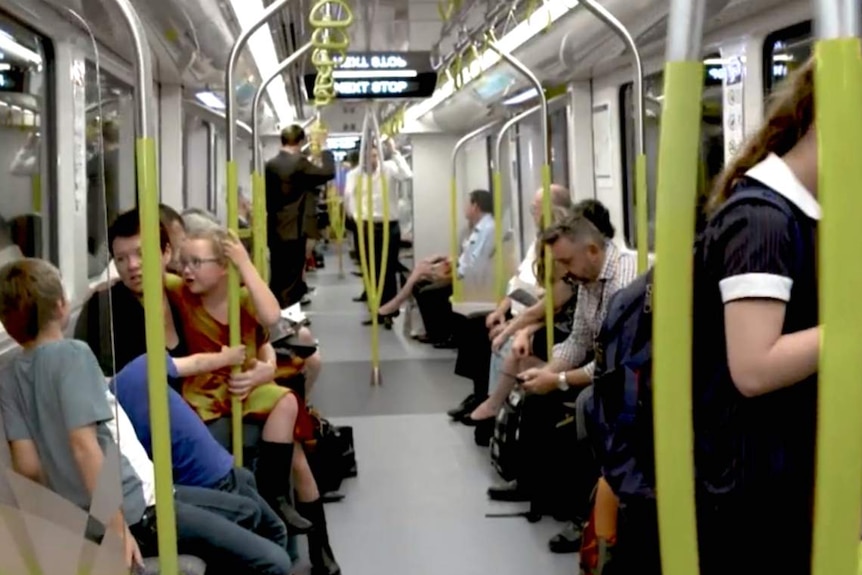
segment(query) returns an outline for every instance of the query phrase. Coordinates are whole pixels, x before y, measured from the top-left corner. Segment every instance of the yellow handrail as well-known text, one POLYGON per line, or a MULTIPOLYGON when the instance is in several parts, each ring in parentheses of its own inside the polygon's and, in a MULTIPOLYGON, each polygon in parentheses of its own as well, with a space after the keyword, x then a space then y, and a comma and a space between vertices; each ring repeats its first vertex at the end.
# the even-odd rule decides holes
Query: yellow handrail
POLYGON ((374 110, 369 105, 363 124, 359 169, 355 200, 357 213, 356 217, 358 248, 363 281, 367 295, 372 324, 371 346, 372 350, 372 385, 379 385, 381 380, 379 349, 379 327, 378 316, 385 283, 388 262, 390 234, 389 182, 383 167, 383 154, 380 128, 376 119, 374 110), (370 169, 370 145, 376 145, 378 154, 382 199, 383 232, 382 243, 383 247, 378 274, 373 273, 377 267, 376 256, 374 252, 375 239, 373 205, 373 175, 370 169))

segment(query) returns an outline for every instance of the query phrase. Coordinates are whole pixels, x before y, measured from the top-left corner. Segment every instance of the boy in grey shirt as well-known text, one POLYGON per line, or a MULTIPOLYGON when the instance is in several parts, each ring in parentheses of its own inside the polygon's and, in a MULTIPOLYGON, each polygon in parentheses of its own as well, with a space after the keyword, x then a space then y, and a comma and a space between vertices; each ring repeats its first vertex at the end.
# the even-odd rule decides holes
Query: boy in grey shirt
MULTIPOLYGON (((97 360, 86 343, 64 339, 63 332, 69 318, 69 308, 58 272, 50 263, 36 259, 24 259, 0 268, 0 320, 8 333, 24 348, 0 383, 0 405, 15 472, 48 487, 83 509, 89 510, 105 457, 105 450, 114 443, 108 424, 114 417, 107 398, 105 380, 97 360)), ((178 550, 192 553, 207 562, 207 574, 222 575, 240 572, 257 575, 287 575, 291 568, 291 561, 284 547, 257 535, 242 526, 243 498, 208 489, 191 488, 184 501, 175 501, 178 550)), ((141 549, 150 556, 157 552, 154 492, 147 495, 142 480, 125 455, 121 459, 123 482, 123 505, 104 527, 115 530, 124 542, 127 566, 142 566, 141 549)))
MULTIPOLYGON (((24 349, 11 365, 0 387, 0 404, 14 470, 25 477, 45 485, 60 495, 84 509, 89 509, 102 467, 106 449, 113 441, 105 423, 113 418, 105 396, 103 375, 97 361, 85 343, 64 339, 63 330, 69 318, 69 308, 57 270, 45 261, 26 259, 5 266, 0 272, 0 318, 6 330, 24 349)), ((135 497, 133 493, 142 493, 139 480, 133 475, 128 475, 123 487, 125 509, 118 509, 107 527, 116 531, 124 543, 127 566, 142 565, 140 550, 126 523, 139 523, 146 510, 143 498, 135 497)))

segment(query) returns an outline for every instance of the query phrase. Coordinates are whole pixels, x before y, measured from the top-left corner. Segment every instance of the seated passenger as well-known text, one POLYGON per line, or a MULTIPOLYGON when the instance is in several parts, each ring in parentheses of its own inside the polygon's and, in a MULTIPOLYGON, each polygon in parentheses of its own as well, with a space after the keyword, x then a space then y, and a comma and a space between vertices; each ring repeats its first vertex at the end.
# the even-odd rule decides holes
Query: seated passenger
MULTIPOLYGON (((104 377, 93 354, 83 343, 64 339, 63 332, 69 317, 69 307, 58 271, 50 263, 35 259, 25 259, 0 269, 0 320, 7 331, 25 350, 12 361, 0 388, 0 406, 15 471, 32 480, 46 486, 88 512, 99 479, 106 451, 115 444, 107 424, 114 418, 107 400, 104 377)), ((208 573, 230 574, 250 571, 262 575, 285 575, 290 569, 290 559, 284 550, 225 518, 195 506, 175 501, 178 551, 199 556, 209 565, 208 573)), ((123 487, 123 504, 105 527, 92 520, 91 538, 100 538, 103 534, 94 531, 111 529, 123 542, 127 566, 141 565, 142 557, 155 555, 157 548, 154 489, 146 489, 142 479, 123 457, 121 468, 123 487)))
MULTIPOLYGON (((113 375, 133 359, 146 352, 144 309, 141 300, 143 292, 140 227, 140 218, 138 210, 134 209, 119 215, 108 231, 109 245, 121 281, 107 289, 93 294, 83 307, 76 323, 74 337, 87 343, 98 359, 104 373, 109 376, 113 375)), ((185 355, 183 341, 177 327, 178 313, 171 305, 166 305, 165 325, 167 349, 178 355, 185 355)), ((160 225, 160 244, 162 251, 162 263, 165 268, 173 258, 169 235, 164 225, 160 225)), ((164 278, 167 285, 182 283, 179 277, 168 274, 164 278)))
MULTIPOLYGON (((520 374, 527 397, 522 408, 519 441, 522 470, 517 480, 506 485, 489 489, 490 498, 504 500, 525 499, 548 488, 548 483, 555 480, 553 476, 543 472, 550 459, 560 454, 546 447, 543 440, 556 422, 547 419, 547 412, 576 399, 575 414, 577 429, 585 429, 584 407, 592 396, 591 384, 594 363, 587 360, 593 349, 593 342, 607 311, 607 306, 611 296, 635 278, 637 269, 636 255, 621 252, 584 213, 577 213, 543 232, 543 243, 552 251, 555 262, 565 269, 567 280, 579 284, 571 334, 564 341, 555 345, 550 363, 528 369, 520 374), (544 400, 535 399, 535 395, 548 397, 544 400)), ((578 483, 588 485, 586 493, 578 493, 575 513, 585 519, 590 491, 595 484, 598 472, 591 464, 576 473, 589 472, 590 476, 578 483)), ((577 445, 569 445, 568 450, 577 449, 577 445)))
POLYGON ((312 438, 311 422, 303 403, 291 390, 276 383, 283 375, 277 365, 275 351, 270 343, 267 327, 279 321, 281 312, 278 301, 254 269, 245 250, 222 228, 189 233, 183 247, 181 261, 184 268, 184 285, 169 286, 169 299, 180 314, 180 322, 190 353, 218 353, 229 340, 227 268, 231 260, 239 267, 246 282, 240 300, 241 339, 249 353, 244 372, 232 375, 228 368, 185 379, 182 388, 183 397, 208 425, 215 425, 220 419, 231 416, 232 398, 237 397, 242 401, 243 418, 263 424, 257 469, 258 484, 262 495, 280 515, 289 528, 308 524, 296 511, 310 520, 314 526, 309 534, 309 551, 316 573, 336 574, 340 572, 329 544, 323 507, 318 489, 301 446, 294 447, 294 439, 304 440, 312 438), (295 511, 291 505, 291 470, 295 473, 299 503, 295 511))
MULTIPOLYGON (((522 288, 537 292, 544 280, 543 276, 537 280, 534 269, 535 246, 531 245, 527 250, 523 261, 508 283, 507 294, 493 312, 473 314, 469 317, 459 341, 459 351, 454 373, 473 381, 473 392, 457 407, 447 413, 456 421, 469 414, 487 398, 489 385, 489 372, 492 354, 491 343, 505 328, 508 318, 516 316, 525 309, 525 305, 509 297, 517 289, 522 288)), ((572 204, 571 195, 568 189, 554 183, 550 188, 552 206, 562 208, 570 208, 572 204)), ((542 227, 542 205, 544 191, 541 187, 535 194, 531 207, 531 215, 537 230, 542 227)))
MULTIPOLYGON (((284 547, 287 543, 287 532, 285 526, 265 500, 259 495, 253 474, 244 468, 235 467, 232 455, 211 435, 203 422, 174 389, 168 388, 168 401, 174 483, 178 486, 203 487, 237 495, 251 499, 259 510, 260 520, 254 532, 284 547)), ((112 385, 118 402, 128 416, 137 437, 150 457, 152 453, 147 367, 147 356, 141 356, 128 364, 114 378, 112 385)), ((167 355, 167 371, 169 379, 176 379, 242 363, 245 354, 243 349, 224 348, 221 353, 208 356, 200 355, 174 359, 167 355)))
MULTIPOLYGON (((548 361, 546 346, 547 338, 539 330, 544 327, 546 314, 543 296, 535 304, 525 309, 511 321, 506 323, 493 339, 491 348, 504 359, 492 396, 474 410, 469 419, 474 421, 493 420, 515 383, 512 375, 534 366, 536 361, 543 363, 548 361), (538 341, 534 337, 537 332, 541 335, 538 341)), ((555 323, 554 341, 558 343, 568 338, 572 331, 574 306, 565 306, 577 292, 577 284, 565 281, 566 268, 560 268, 563 275, 555 283, 554 292, 555 310, 559 311, 566 307, 567 313, 555 323), (560 302, 559 308, 555 302, 560 302)), ((583 215, 609 242, 614 238, 615 230, 610 220, 610 214, 602 204, 594 200, 584 200, 576 205, 571 213, 555 212, 554 224, 558 224, 564 220, 560 217, 569 217, 573 214, 583 215)), ((542 267, 542 273, 534 277, 544 278, 544 260, 535 262, 542 267)), ((540 245, 538 252, 544 254, 548 246, 540 245)), ((540 233, 539 243, 543 244, 540 233)))
MULTIPOLYGON (((485 385, 491 392, 490 396, 472 411, 456 419, 465 425, 477 427, 475 438, 478 445, 487 447, 493 434, 496 417, 504 402, 511 392, 515 382, 513 374, 530 366, 537 365, 548 360, 545 300, 544 289, 534 288, 539 298, 536 303, 515 316, 512 320, 498 326, 489 334, 484 334, 485 339, 493 335, 494 339, 489 345, 492 351, 489 369, 485 376, 485 385)), ((554 265, 552 278, 553 332, 554 341, 560 341, 566 338, 570 332, 576 304, 577 287, 565 281, 565 273, 560 266, 554 265)), ((535 255, 533 276, 544 279, 547 248, 543 245, 540 231, 532 250, 535 255)), ((555 208, 553 222, 561 222, 574 212, 565 208, 555 208)))
POLYGON ((0 266, 22 259, 24 256, 19 246, 13 241, 11 228, 7 221, 0 215, 0 266))
POLYGON ((171 259, 167 265, 167 270, 180 275, 181 271, 178 266, 178 260, 182 243, 185 237, 186 232, 185 223, 182 216, 175 210, 171 207, 163 203, 159 205, 160 221, 168 233, 169 239, 171 246, 171 259))
MULTIPOLYGON (((450 348, 454 346, 452 339, 455 321, 450 300, 452 293, 451 261, 445 256, 436 256, 420 262, 395 300, 381 307, 380 314, 384 317, 411 294, 415 297, 427 334, 419 340, 439 348, 450 348)), ((483 190, 476 190, 470 193, 465 215, 471 231, 463 245, 457 264, 457 272, 460 279, 481 282, 491 269, 491 260, 494 254, 494 237, 493 198, 490 192, 483 190)))

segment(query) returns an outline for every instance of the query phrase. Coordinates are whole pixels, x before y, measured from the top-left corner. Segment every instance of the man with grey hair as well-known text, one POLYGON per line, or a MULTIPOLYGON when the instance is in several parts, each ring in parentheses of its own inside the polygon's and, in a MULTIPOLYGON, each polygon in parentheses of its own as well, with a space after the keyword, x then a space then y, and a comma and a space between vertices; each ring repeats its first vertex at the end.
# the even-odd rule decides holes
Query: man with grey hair
MULTIPOLYGON (((504 328, 508 318, 519 314, 525 306, 509 297, 516 289, 528 287, 537 288, 541 281, 535 277, 535 247, 532 243, 527 249, 524 259, 508 283, 507 294, 493 312, 475 314, 469 317, 463 332, 464 336, 459 338, 459 352, 455 370, 455 374, 473 380, 473 392, 457 407, 449 411, 448 415, 454 419, 463 421, 487 398, 489 386, 489 375, 492 357, 491 342, 504 328)), ((563 208, 572 208, 571 192, 563 185, 553 184, 549 187, 552 206, 563 208)), ((530 208, 530 213, 538 230, 542 225, 542 213, 544 189, 540 188, 535 192, 530 208)), ((484 444, 489 437, 481 439, 477 436, 477 442, 484 444)))

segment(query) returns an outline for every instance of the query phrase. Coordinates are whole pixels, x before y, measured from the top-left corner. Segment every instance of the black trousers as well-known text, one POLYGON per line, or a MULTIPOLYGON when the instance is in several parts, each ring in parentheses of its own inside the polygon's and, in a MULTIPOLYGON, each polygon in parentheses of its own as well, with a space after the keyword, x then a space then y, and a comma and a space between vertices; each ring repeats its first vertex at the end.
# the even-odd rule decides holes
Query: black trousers
MULTIPOLYGON (((612 552, 611 560, 604 572, 608 575, 661 575, 661 568, 656 504, 654 500, 640 499, 628 501, 621 499, 618 515, 617 540, 612 552)), ((746 559, 734 554, 737 560, 745 563, 746 559)))
POLYGON ((590 496, 599 476, 599 468, 589 441, 578 441, 575 409, 566 405, 574 403, 582 389, 571 389, 565 392, 555 391, 545 395, 528 396, 523 403, 518 440, 518 486, 530 496, 531 512, 563 519, 579 521, 586 519, 590 511, 590 496))
MULTIPOLYGON (((374 257, 374 274, 375 282, 379 282, 381 277, 382 262, 384 253, 388 254, 380 301, 381 305, 394 298, 398 292, 399 253, 401 237, 400 223, 396 220, 387 223, 377 222, 373 223, 374 235, 373 251, 374 257), (388 227, 389 235, 388 242, 384 243, 384 227, 388 227)), ((367 248, 369 244, 368 222, 357 222, 357 225, 362 225, 366 251, 366 258, 370 257, 367 248)), ((366 262, 371 265, 370 259, 366 262)), ((381 288, 378 283, 378 291, 381 288)))
POLYGON ((297 239, 287 240, 270 238, 271 267, 270 282, 270 289, 277 298, 282 309, 299 302, 306 294, 308 289, 303 277, 306 261, 306 236, 297 239))
POLYGON ((488 395, 488 385, 491 357, 491 343, 488 337, 489 333, 486 327, 486 320, 489 314, 488 312, 479 312, 466 317, 456 335, 458 353, 455 368, 455 374, 471 380, 473 384, 473 394, 480 398, 488 395))
POLYGON ((428 339, 433 342, 444 342, 453 336, 453 312, 450 300, 452 293, 452 287, 451 282, 440 282, 420 281, 414 286, 413 294, 420 312, 428 339))

